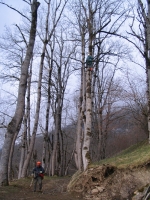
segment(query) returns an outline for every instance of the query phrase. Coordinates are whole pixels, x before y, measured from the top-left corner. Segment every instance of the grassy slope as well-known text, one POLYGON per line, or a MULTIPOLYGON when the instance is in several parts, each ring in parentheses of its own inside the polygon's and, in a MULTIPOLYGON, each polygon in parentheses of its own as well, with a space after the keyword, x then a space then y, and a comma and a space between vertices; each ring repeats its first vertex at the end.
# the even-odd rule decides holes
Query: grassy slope
POLYGON ((146 163, 150 162, 150 144, 148 144, 148 141, 144 141, 129 148, 125 150, 113 157, 106 159, 103 160, 97 163, 92 164, 90 167, 99 166, 97 165, 105 164, 109 164, 117 167, 118 168, 134 167, 145 164, 146 163))

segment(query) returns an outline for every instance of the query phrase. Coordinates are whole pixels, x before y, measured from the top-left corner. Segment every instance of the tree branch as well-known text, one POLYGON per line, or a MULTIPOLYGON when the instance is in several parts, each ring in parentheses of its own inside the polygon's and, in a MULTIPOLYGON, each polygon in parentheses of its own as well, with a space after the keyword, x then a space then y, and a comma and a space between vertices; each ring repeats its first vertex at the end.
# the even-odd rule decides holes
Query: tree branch
POLYGON ((5 3, 1 2, 0 3, 1 4, 2 4, 6 6, 20 14, 20 15, 24 17, 29 21, 31 20, 26 16, 16 9, 12 7, 5 3))

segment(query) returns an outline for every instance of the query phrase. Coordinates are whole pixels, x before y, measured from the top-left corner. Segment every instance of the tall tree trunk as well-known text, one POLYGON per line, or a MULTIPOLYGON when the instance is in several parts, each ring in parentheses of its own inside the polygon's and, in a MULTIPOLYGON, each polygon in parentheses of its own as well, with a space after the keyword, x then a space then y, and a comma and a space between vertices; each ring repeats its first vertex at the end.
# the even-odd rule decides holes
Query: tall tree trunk
POLYGON ((64 157, 64 143, 63 132, 64 131, 60 130, 60 138, 59 136, 60 140, 60 162, 59 166, 60 164, 59 172, 59 176, 63 176, 65 171, 64 170, 64 160, 65 162, 64 157))
POLYGON ((85 21, 83 21, 83 24, 79 26, 81 26, 81 37, 82 59, 81 76, 80 96, 79 98, 78 111, 77 127, 76 140, 75 156, 75 160, 77 169, 81 171, 83 167, 82 154, 83 135, 83 133, 85 125, 85 31, 86 33, 85 26, 85 21))
POLYGON ((82 142, 83 138, 82 137, 82 127, 83 129, 82 124, 83 122, 81 121, 83 120, 82 117, 83 116, 82 113, 82 98, 83 100, 82 91, 82 84, 81 84, 79 101, 78 110, 77 128, 76 139, 75 155, 75 161, 77 169, 81 171, 82 169, 82 142))
POLYGON ((24 131, 22 137, 21 152, 20 160, 19 167, 18 179, 22 178, 21 177, 22 169, 24 161, 26 149, 27 148, 26 143, 27 145, 27 125, 26 127, 27 123, 27 119, 25 115, 24 117, 24 131))
MULTIPOLYGON (((49 67, 48 72, 48 83, 47 96, 47 100, 46 117, 45 128, 43 142, 42 159, 42 165, 44 169, 46 169, 45 164, 46 166, 46 151, 48 147, 48 143, 49 139, 48 135, 49 125, 49 119, 50 107, 51 91, 50 92, 51 86, 51 80, 53 59, 52 60, 53 54, 53 49, 51 52, 51 59, 50 58, 48 54, 47 52, 47 54, 49 67), (51 60, 51 64, 50 61, 50 59, 51 60)), ((50 1, 48 1, 47 4, 48 4, 48 8, 46 20, 46 32, 45 39, 47 39, 47 37, 49 30, 49 22, 50 6, 50 1)), ((50 34, 47 41, 47 43, 50 39, 50 34)))
MULTIPOLYGON (((83 167, 84 170, 86 170, 91 161, 90 153, 90 149, 91 133, 91 128, 92 110, 92 98, 91 94, 92 84, 92 70, 91 72, 88 68, 86 74, 86 122, 84 130, 84 135, 82 151, 83 167)), ((90 0, 88 0, 88 4, 89 18, 87 19, 87 23, 89 38, 89 46, 88 44, 89 55, 93 57, 93 37, 94 36, 93 31, 93 16, 91 4, 90 0)))
POLYGON ((27 83, 28 74, 28 70, 32 56, 35 40, 36 35, 37 15, 37 11, 40 4, 37 0, 33 0, 33 2, 31 6, 32 15, 30 32, 29 43, 27 49, 25 58, 23 63, 21 67, 21 74, 19 83, 18 94, 17 103, 15 113, 12 119, 7 128, 7 133, 6 131, 5 138, 4 145, 3 145, 1 158, 0 165, 0 185, 8 185, 8 164, 10 151, 12 142, 14 135, 15 134, 19 132, 24 114, 25 104, 25 98, 27 83))
POLYGON ((42 159, 42 165, 45 170, 45 172, 48 172, 49 171, 50 157, 52 146, 51 137, 50 139, 49 132, 49 125, 50 117, 49 119, 50 111, 51 95, 51 78, 52 74, 53 58, 53 48, 52 46, 51 53, 51 59, 49 54, 47 51, 47 61, 49 66, 48 81, 47 98, 46 116, 45 128, 43 142, 42 159))
POLYGON ((36 110, 36 114, 34 124, 32 135, 31 141, 28 153, 24 164, 22 173, 22 177, 25 177, 26 175, 27 170, 29 163, 29 162, 31 158, 34 147, 36 135, 37 130, 38 126, 39 114, 40 110, 41 98, 42 79, 43 73, 44 62, 46 50, 47 45, 51 37, 51 34, 49 34, 49 22, 50 6, 50 1, 47 2, 48 9, 46 19, 45 32, 45 36, 43 44, 43 48, 41 58, 40 64, 39 77, 38 86, 37 99, 36 110))
POLYGON ((22 136, 21 153, 19 166, 18 179, 20 179, 21 178, 22 170, 24 162, 25 156, 27 154, 29 145, 30 145, 30 98, 31 82, 32 72, 32 68, 33 56, 32 59, 30 67, 30 70, 27 83, 27 96, 26 100, 27 98, 26 108, 26 112, 24 116, 24 130, 22 136))
POLYGON ((39 116, 41 100, 41 95, 42 79, 44 63, 45 54, 47 42, 47 41, 46 39, 43 47, 43 48, 41 57, 39 73, 38 88, 37 96, 36 111, 34 124, 31 140, 27 155, 26 159, 23 166, 22 173, 21 177, 25 177, 26 175, 27 170, 29 163, 29 162, 31 158, 35 142, 37 130, 38 126, 39 116))
POLYGON ((60 90, 58 95, 57 99, 58 97, 57 102, 58 100, 57 104, 55 116, 55 128, 54 141, 52 154, 51 159, 51 175, 54 176, 55 174, 55 170, 57 169, 58 165, 58 150, 59 146, 57 145, 61 145, 59 143, 59 131, 61 131, 61 109, 60 111, 61 105, 61 97, 60 90))
POLYGON ((30 125, 31 122, 30 117, 30 106, 31 108, 30 101, 31 103, 30 99, 31 87, 32 71, 32 68, 33 58, 32 56, 32 61, 30 67, 29 75, 28 79, 28 83, 27 98, 27 106, 26 110, 27 109, 26 113, 27 121, 27 143, 26 148, 27 146, 26 153, 28 150, 28 148, 30 144, 31 133, 30 130, 31 130, 30 125))
POLYGON ((147 0, 148 7, 148 11, 146 23, 147 27, 147 38, 146 38, 148 45, 148 53, 147 64, 146 68, 147 78, 147 86, 148 92, 147 90, 148 102, 148 127, 149 137, 148 135, 149 139, 149 144, 150 142, 150 0, 147 0))
POLYGON ((88 70, 86 73, 86 122, 85 126, 84 135, 82 151, 83 167, 84 170, 86 170, 91 161, 90 154, 90 149, 89 151, 90 146, 91 134, 91 122, 92 110, 91 101, 92 103, 91 94, 91 71, 88 70))
POLYGON ((12 163, 14 150, 15 142, 18 134, 17 131, 14 135, 12 142, 9 156, 8 171, 8 177, 9 181, 13 179, 14 177, 13 176, 13 172, 12 163))

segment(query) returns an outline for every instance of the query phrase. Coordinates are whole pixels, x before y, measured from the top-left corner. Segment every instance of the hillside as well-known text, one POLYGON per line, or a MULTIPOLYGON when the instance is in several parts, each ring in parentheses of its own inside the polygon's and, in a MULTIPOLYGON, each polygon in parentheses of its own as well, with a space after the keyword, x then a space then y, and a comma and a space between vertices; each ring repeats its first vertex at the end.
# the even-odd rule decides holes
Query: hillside
POLYGON ((129 148, 112 158, 104 160, 100 163, 96 163, 90 166, 89 169, 82 173, 77 172, 72 178, 72 179, 68 186, 68 191, 73 192, 71 191, 82 193, 85 199, 102 200, 125 200, 129 199, 136 200, 142 200, 142 196, 144 195, 147 188, 150 183, 150 145, 146 141, 141 143, 133 146, 129 148))
POLYGON ((35 194, 33 191, 33 185, 31 188, 30 185, 32 178, 30 177, 24 179, 16 180, 12 181, 9 187, 0 187, 0 200, 23 200, 30 199, 35 200, 39 199, 48 200, 48 199, 55 200, 80 200, 84 199, 99 200, 142 200, 145 193, 150 183, 150 146, 147 142, 143 142, 129 148, 117 155, 111 158, 104 160, 99 163, 95 163, 90 166, 89 169, 82 173, 78 172, 75 173, 72 178, 70 177, 45 177, 43 181, 43 193, 36 192, 35 194))

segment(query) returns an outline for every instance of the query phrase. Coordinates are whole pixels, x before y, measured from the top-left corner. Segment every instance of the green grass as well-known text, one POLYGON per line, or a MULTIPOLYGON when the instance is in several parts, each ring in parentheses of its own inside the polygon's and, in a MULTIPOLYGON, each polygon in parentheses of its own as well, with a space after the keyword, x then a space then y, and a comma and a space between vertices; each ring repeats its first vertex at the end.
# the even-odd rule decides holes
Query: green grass
POLYGON ((125 150, 113 157, 106 159, 103 160, 99 162, 93 164, 89 167, 92 167, 104 164, 109 164, 117 167, 118 168, 134 167, 142 165, 146 163, 150 162, 150 144, 148 144, 148 141, 144 141, 129 148, 125 150))

